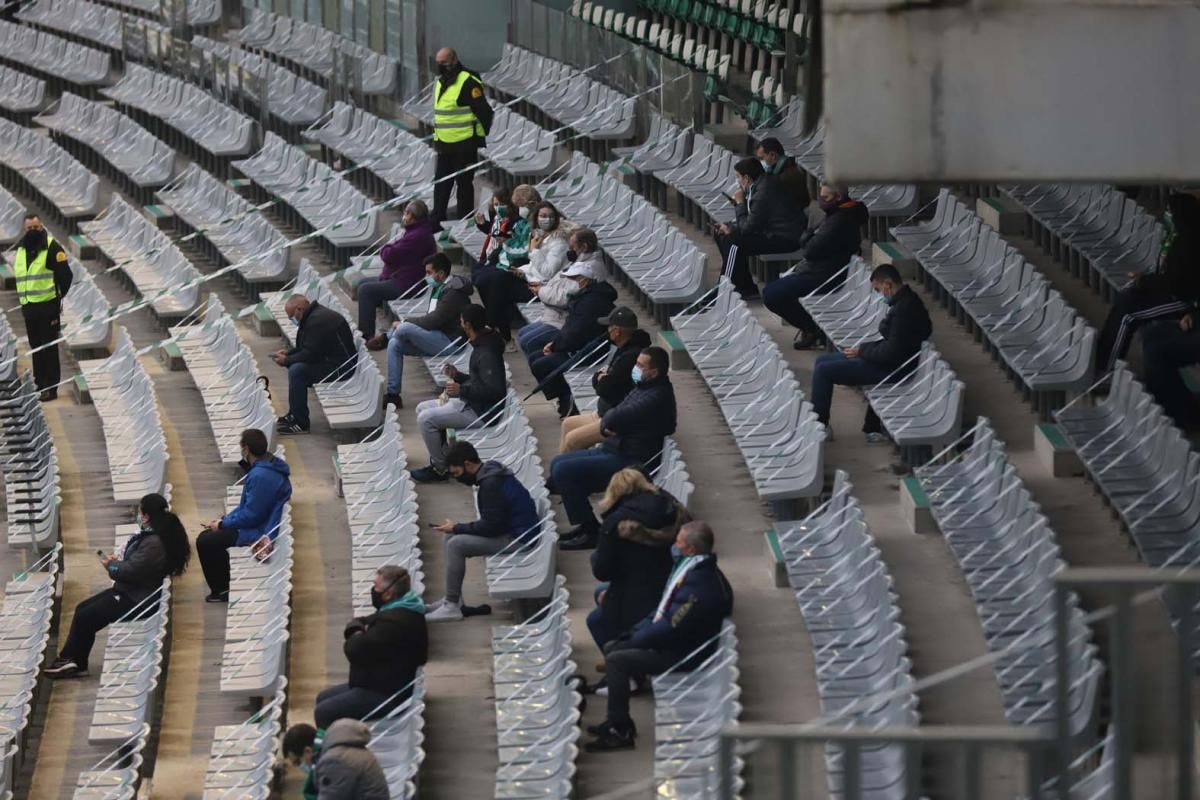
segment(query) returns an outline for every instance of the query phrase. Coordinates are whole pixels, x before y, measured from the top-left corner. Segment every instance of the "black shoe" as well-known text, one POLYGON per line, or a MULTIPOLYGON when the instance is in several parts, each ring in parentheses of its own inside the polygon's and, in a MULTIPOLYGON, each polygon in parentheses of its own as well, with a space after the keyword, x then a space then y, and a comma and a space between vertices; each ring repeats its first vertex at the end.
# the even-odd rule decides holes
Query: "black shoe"
POLYGON ((570 416, 578 415, 578 409, 576 408, 572 397, 569 396, 565 398, 559 398, 557 405, 557 411, 560 419, 564 419, 570 416))
POLYGON ((421 483, 442 482, 447 481, 450 477, 448 471, 438 469, 431 464, 427 466, 410 471, 410 475, 415 482, 421 483))
POLYGON ((631 726, 625 731, 610 723, 605 725, 603 730, 597 734, 595 739, 585 745, 585 750, 592 753, 603 752, 609 752, 634 749, 636 736, 631 726))
MULTIPOLYGON (((597 724, 586 726, 585 730, 587 734, 594 736, 599 736, 609 729, 610 724, 606 718, 605 720, 597 724)), ((593 689, 603 685, 603 679, 591 688, 593 689)))
POLYGON ((291 435, 306 434, 310 432, 310 426, 306 426, 294 421, 286 424, 281 424, 277 426, 277 433, 284 435, 291 435))
POLYGON ((808 350, 815 349, 823 344, 823 338, 819 335, 808 332, 802 332, 793 343, 794 350, 808 350))
POLYGON ((594 549, 597 545, 598 539, 598 535, 596 531, 582 528, 582 526, 578 526, 567 532, 567 536, 559 540, 559 549, 566 551, 572 551, 594 549), (573 531, 575 535, 571 535, 573 531))
POLYGON ((58 658, 43 670, 43 674, 50 678, 57 679, 64 678, 83 677, 88 674, 86 666, 81 666, 70 659, 58 658))
POLYGON ((56 389, 43 390, 39 395, 39 400, 42 402, 46 402, 56 400, 58 395, 56 389))
POLYGON ((548 477, 545 482, 545 486, 546 490, 549 495, 557 495, 558 491, 556 486, 553 481, 548 477))
POLYGON ((392 404, 398 409, 403 409, 403 402, 400 394, 386 393, 384 396, 384 404, 392 404))
POLYGON ((206 596, 205 602, 210 603, 228 603, 229 592, 227 590, 222 592, 213 592, 206 596))

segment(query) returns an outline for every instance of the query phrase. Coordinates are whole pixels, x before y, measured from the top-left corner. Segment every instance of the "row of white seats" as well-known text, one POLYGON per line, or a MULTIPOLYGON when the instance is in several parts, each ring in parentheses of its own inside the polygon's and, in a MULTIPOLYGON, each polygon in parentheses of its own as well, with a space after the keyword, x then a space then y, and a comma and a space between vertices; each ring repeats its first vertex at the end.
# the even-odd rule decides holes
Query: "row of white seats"
POLYGON ((168 29, 157 23, 128 14, 114 8, 85 0, 35 0, 22 8, 16 15, 19 20, 86 39, 110 50, 121 52, 127 28, 147 28, 161 35, 166 34, 168 29))
POLYGON ((200 273, 169 236, 148 219, 141 210, 129 204, 118 194, 114 193, 109 207, 94 220, 80 224, 80 228, 113 265, 128 278, 142 298, 148 298, 155 314, 164 317, 182 317, 198 307, 200 273))
POLYGON ((153 383, 140 362, 127 330, 119 325, 113 354, 106 359, 84 360, 78 363, 102 423, 115 501, 122 503, 136 504, 145 494, 164 492, 168 453, 153 383))
POLYGON ((213 177, 196 163, 192 163, 169 184, 156 193, 156 198, 167 206, 188 226, 213 248, 226 266, 236 264, 236 271, 247 284, 283 280, 288 264, 287 238, 251 203, 241 196, 225 182, 213 177))
MULTIPOLYGON (((264 90, 269 112, 287 124, 306 125, 314 122, 323 114, 327 103, 327 93, 325 89, 297 75, 286 68, 250 51, 201 36, 194 36, 190 42, 193 46, 219 57, 253 74, 265 77, 266 83, 264 90)), ((256 104, 261 104, 265 98, 250 90, 250 84, 239 83, 237 88, 256 104)), ((235 87, 226 84, 224 72, 217 71, 217 88, 232 92, 235 87)))
POLYGON ((209 298, 201 324, 173 327, 170 332, 201 395, 223 464, 234 467, 241 459, 240 436, 245 429, 257 429, 265 432, 269 443, 274 438, 276 417, 266 389, 259 380, 261 374, 254 356, 239 335, 235 324, 214 292, 209 298))
POLYGON ((417 795, 417 773, 424 759, 423 736, 425 699, 423 668, 419 668, 412 687, 410 697, 390 712, 382 719, 371 723, 371 737, 367 746, 372 752, 383 771, 388 784, 390 797, 396 800, 413 800, 417 795))
POLYGON ((99 212, 99 178, 48 137, 5 119, 0 119, 0 162, 11 175, 5 175, 5 184, 12 185, 8 178, 19 179, 29 184, 35 192, 62 217, 68 219, 91 216, 99 212))
POLYGON ((140 187, 161 186, 169 181, 174 171, 175 151, 127 116, 108 105, 92 101, 68 92, 62 92, 56 105, 35 117, 35 122, 90 147, 134 184, 140 187))
POLYGON ((366 95, 389 95, 395 91, 398 81, 398 63, 395 59, 367 48, 321 26, 261 10, 245 9, 248 17, 244 28, 228 33, 230 39, 248 47, 258 48, 295 62, 327 78, 337 72, 342 83, 352 85, 366 95), (342 75, 342 66, 339 56, 348 56, 353 59, 355 74, 351 76, 342 75))
POLYGON ((62 303, 61 332, 69 347, 82 350, 106 348, 111 338, 112 321, 107 319, 111 310, 109 302, 88 271, 77 259, 69 255, 68 260, 74 277, 71 288, 62 303))
POLYGON ((27 114, 40 110, 45 102, 45 81, 39 78, 0 64, 0 108, 12 114, 27 114))
MULTIPOLYGON (((24 371, 18 380, 9 379, 0 385, 0 457, 3 461, 5 496, 6 541, 10 548, 20 547, 43 551, 51 548, 59 541, 61 497, 58 455, 39 400, 39 393, 30 373, 24 371)), ((0 358, 14 358, 16 351, 13 334, 5 320, 0 326, 5 345, 0 350, 0 358)))
POLYGON ((936 453, 960 436, 965 386, 928 339, 909 366, 913 371, 903 380, 866 389, 866 398, 892 440, 900 447, 929 447, 936 453))
POLYGON ((319 143, 348 159, 384 180, 398 196, 409 196, 428 200, 432 198, 436 155, 428 142, 413 135, 391 122, 339 101, 328 113, 303 133, 305 138, 319 143))
POLYGON ((236 725, 220 725, 215 728, 204 780, 202 800, 267 800, 273 795, 271 787, 285 712, 287 677, 281 674, 268 702, 244 722, 236 725))
POLYGON ((265 190, 286 204, 315 230, 354 218, 321 235, 333 247, 367 247, 376 239, 379 211, 372 200, 329 166, 311 157, 273 133, 265 135, 262 149, 252 157, 232 162, 235 168, 265 190))
POLYGON ((948 189, 941 189, 932 219, 893 227, 892 233, 944 290, 944 301, 958 309, 963 320, 969 318, 992 344, 995 352, 1031 392, 1064 392, 1073 394, 1090 384, 1096 332, 1022 254, 977 216, 972 206, 957 200, 948 189))
POLYGON ((80 772, 76 781, 76 787, 72 796, 73 800, 135 800, 141 785, 141 772, 144 761, 144 750, 149 741, 151 727, 147 722, 131 736, 117 745, 90 768, 80 772))
POLYGON ((384 381, 376 362, 366 348, 354 317, 338 298, 333 288, 334 276, 321 277, 307 259, 302 259, 296 280, 282 291, 261 294, 262 304, 277 322, 285 339, 294 347, 298 326, 288 318, 284 310, 287 298, 293 294, 303 294, 310 300, 336 311, 346 319, 351 328, 356 345, 356 366, 353 376, 345 381, 320 383, 313 387, 328 422, 333 429, 372 429, 382 421, 384 411, 383 394, 384 381))
POLYGON ((6 21, 0 21, 0 51, 19 57, 14 59, 24 67, 42 74, 53 80, 60 80, 82 86, 93 86, 107 84, 112 62, 108 52, 84 46, 33 28, 6 21))
POLYGON ((124 75, 116 84, 101 90, 103 94, 119 103, 136 109, 161 121, 211 155, 219 157, 246 155, 253 147, 256 125, 252 119, 220 101, 198 86, 136 64, 126 64, 124 75))

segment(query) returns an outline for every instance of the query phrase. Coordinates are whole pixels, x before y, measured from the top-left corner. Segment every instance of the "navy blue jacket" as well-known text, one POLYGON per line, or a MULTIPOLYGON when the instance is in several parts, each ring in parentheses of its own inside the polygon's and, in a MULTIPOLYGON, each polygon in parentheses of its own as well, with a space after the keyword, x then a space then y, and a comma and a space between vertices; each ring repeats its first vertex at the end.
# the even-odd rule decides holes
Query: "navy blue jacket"
MULTIPOLYGON (((732 614, 733 606, 733 593, 730 584, 717 565, 717 559, 714 553, 687 573, 681 586, 676 589, 662 618, 655 623, 653 610, 632 629, 629 647, 647 649, 669 653, 679 661, 719 634, 724 619, 732 614)), ((696 666, 714 649, 715 645, 705 649, 688 661, 690 667, 696 666)))
POLYGON ((915 367, 915 360, 909 362, 920 350, 922 343, 932 335, 932 323, 922 299, 906 284, 897 292, 891 305, 879 325, 881 340, 864 343, 860 348, 859 357, 865 361, 890 371, 897 370, 908 361, 906 372, 915 367))
POLYGON ((651 380, 644 380, 636 384, 630 393, 614 408, 605 413, 602 419, 602 430, 613 433, 606 437, 602 446, 609 451, 643 463, 646 469, 653 468, 663 445, 664 438, 674 433, 676 428, 676 403, 672 385, 668 376, 664 375, 651 380))
POLYGON ((497 461, 486 461, 475 476, 478 490, 477 501, 480 516, 478 520, 468 523, 456 523, 452 533, 471 535, 489 538, 512 537, 522 540, 532 539, 539 533, 540 521, 534 501, 528 491, 506 466, 497 461))
POLYGON ((605 335, 605 326, 599 324, 598 320, 611 312, 617 298, 617 291, 607 282, 595 281, 586 288, 571 297, 568 302, 567 318, 559 332, 551 342, 552 351, 560 353, 575 353, 597 339, 605 335))
POLYGON ((252 544, 265 534, 273 540, 277 537, 284 504, 291 498, 290 469, 286 462, 274 456, 265 456, 253 464, 246 476, 239 505, 221 519, 221 527, 225 529, 235 529, 238 534, 236 546, 246 546, 252 544))

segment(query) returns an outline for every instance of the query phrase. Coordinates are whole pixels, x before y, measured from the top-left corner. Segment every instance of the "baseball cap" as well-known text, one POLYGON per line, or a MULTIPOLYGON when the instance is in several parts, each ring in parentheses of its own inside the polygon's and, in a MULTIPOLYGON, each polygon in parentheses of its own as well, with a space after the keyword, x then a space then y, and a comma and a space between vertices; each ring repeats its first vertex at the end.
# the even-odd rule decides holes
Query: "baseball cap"
POLYGON ((624 328, 636 329, 638 324, 637 316, 630 308, 623 306, 616 306, 609 315, 598 319, 598 324, 606 326, 613 325, 624 328))
POLYGON ((583 277, 595 280, 597 277, 590 261, 576 261, 569 266, 562 274, 567 277, 583 277))

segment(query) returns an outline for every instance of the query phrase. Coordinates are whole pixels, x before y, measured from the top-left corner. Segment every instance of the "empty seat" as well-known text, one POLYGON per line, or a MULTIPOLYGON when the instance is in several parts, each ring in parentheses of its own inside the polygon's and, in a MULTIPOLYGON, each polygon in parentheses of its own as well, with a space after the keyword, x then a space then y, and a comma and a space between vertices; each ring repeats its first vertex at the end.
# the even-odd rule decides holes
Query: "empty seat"
POLYGON ((11 178, 27 183, 31 189, 63 218, 68 220, 95 215, 99 210, 99 178, 47 137, 8 120, 0 119, 0 163, 9 171, 11 178))
POLYGON ((328 95, 325 89, 292 72, 285 67, 247 50, 201 36, 194 36, 191 41, 193 46, 216 56, 248 72, 265 78, 264 97, 251 90, 253 83, 237 82, 226 82, 226 75, 221 71, 216 72, 218 88, 239 92, 258 105, 266 101, 270 113, 285 123, 293 125, 306 125, 316 121, 324 113, 328 95))

